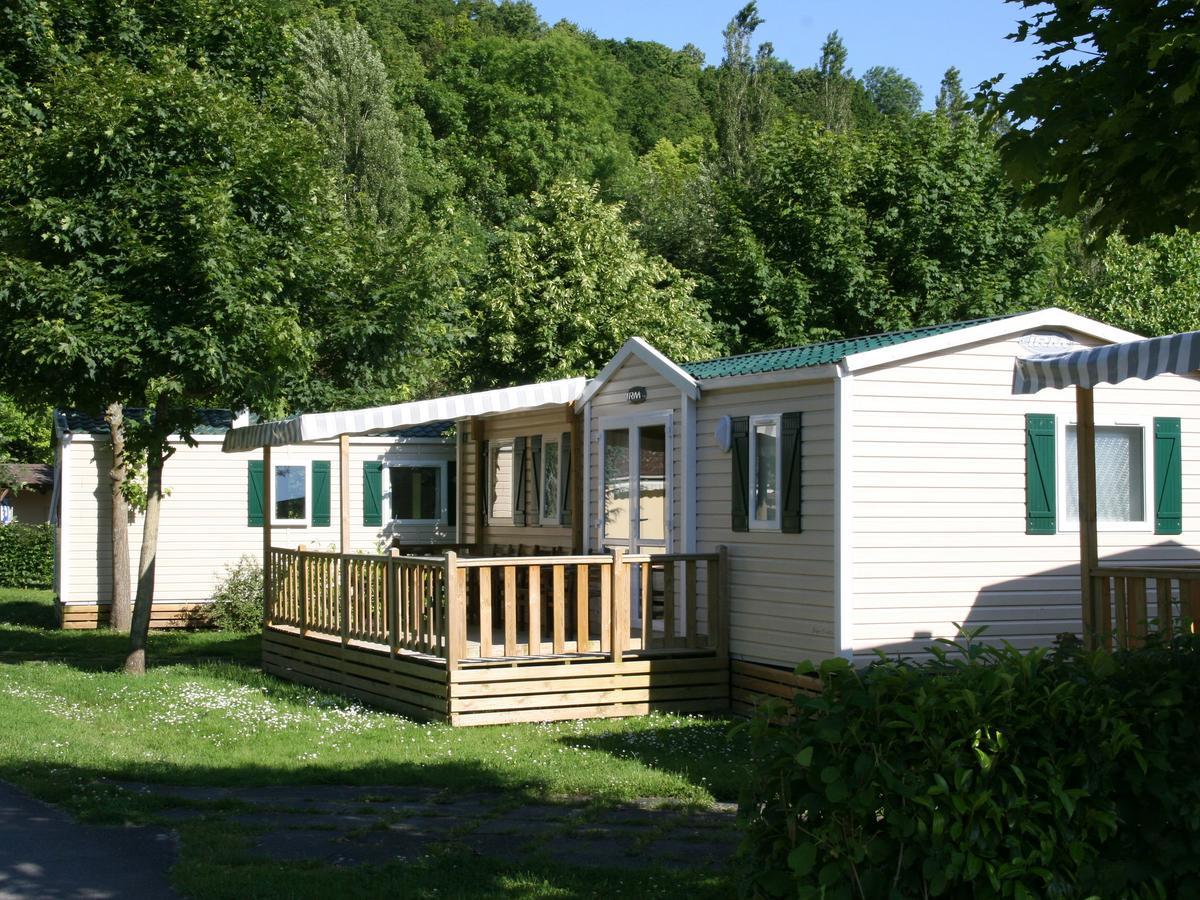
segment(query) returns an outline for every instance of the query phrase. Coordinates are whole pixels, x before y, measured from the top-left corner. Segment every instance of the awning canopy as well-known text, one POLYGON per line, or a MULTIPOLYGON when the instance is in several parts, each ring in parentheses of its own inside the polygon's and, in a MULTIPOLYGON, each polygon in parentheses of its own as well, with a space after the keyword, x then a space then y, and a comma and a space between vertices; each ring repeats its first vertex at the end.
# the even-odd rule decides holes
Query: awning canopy
POLYGON ((1186 375, 1200 370, 1200 331, 1106 345, 1101 347, 1051 355, 1040 355, 1016 360, 1012 393, 1017 394, 1033 394, 1045 388, 1063 388, 1071 386, 1090 388, 1103 383, 1116 384, 1131 378, 1146 380, 1167 373, 1186 375))
POLYGON ((450 420, 572 403, 581 395, 587 380, 581 377, 366 409, 301 415, 282 420, 232 429, 225 434, 223 451, 228 453, 249 451, 266 446, 282 446, 324 440, 344 435, 384 433, 432 421, 450 420))

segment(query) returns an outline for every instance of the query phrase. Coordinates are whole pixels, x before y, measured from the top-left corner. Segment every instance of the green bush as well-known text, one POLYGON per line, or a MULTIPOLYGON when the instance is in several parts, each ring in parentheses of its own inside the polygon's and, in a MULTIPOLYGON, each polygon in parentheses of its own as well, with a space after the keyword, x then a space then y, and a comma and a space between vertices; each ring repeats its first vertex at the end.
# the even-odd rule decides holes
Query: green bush
POLYGON ((783 701, 763 708, 747 726, 752 736, 753 772, 740 806, 745 836, 739 856, 741 892, 750 896, 815 898, 1004 897, 1196 897, 1200 890, 1200 644, 1192 636, 1173 644, 1112 655, 1084 652, 1076 646, 1028 653, 964 642, 926 662, 882 661, 857 672, 843 660, 828 661, 819 671, 826 689, 819 697, 796 696, 789 719, 783 701))
POLYGON ((29 588, 51 588, 53 581, 54 551, 54 526, 49 524, 29 524, 14 523, 0 527, 0 587, 29 588))
POLYGON ((263 566, 255 559, 247 555, 242 557, 236 565, 227 566, 225 576, 218 585, 207 611, 207 619, 210 624, 221 629, 246 632, 261 630, 263 615, 263 566))

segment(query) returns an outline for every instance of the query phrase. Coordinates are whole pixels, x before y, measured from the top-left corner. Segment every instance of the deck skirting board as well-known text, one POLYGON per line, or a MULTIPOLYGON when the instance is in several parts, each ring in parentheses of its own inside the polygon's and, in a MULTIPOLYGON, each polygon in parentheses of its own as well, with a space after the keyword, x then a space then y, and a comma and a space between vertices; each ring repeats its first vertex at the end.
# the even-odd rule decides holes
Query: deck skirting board
POLYGON ((818 679, 807 676, 797 675, 790 669, 738 660, 730 660, 731 710, 737 715, 750 716, 758 704, 767 698, 779 698, 790 702, 798 692, 813 695, 820 692, 821 684, 818 679))
POLYGON ((450 671, 442 661, 400 651, 393 655, 384 648, 344 646, 338 642, 269 627, 263 633, 263 670, 277 677, 341 694, 418 719, 446 721, 454 725, 478 725, 643 715, 655 710, 683 713, 721 713, 729 711, 730 687, 728 660, 711 655, 688 655, 675 658, 633 659, 622 662, 588 660, 550 659, 527 665, 497 664, 450 671))
MULTIPOLYGON (((109 627, 111 603, 69 603, 55 602, 56 619, 60 628, 67 630, 91 630, 109 627)), ((155 629, 186 628, 204 624, 196 620, 196 614, 209 605, 205 602, 169 602, 152 604, 150 627, 155 629)))

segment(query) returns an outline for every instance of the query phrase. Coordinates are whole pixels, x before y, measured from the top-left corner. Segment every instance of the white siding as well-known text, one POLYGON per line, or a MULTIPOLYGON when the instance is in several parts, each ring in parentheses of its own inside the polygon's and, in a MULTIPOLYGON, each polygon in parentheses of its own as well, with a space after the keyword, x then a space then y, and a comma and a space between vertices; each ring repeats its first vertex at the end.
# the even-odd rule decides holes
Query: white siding
MULTIPOLYGON (((1023 351, 1014 338, 950 351, 854 376, 854 468, 853 647, 861 659, 877 648, 892 652, 912 652, 930 644, 929 637, 954 637, 954 622, 986 626, 985 641, 1008 640, 1021 647, 1048 644, 1058 632, 1080 632, 1078 529, 1065 523, 1062 426, 1074 420, 1074 390, 1047 390, 1032 396, 1011 395, 1013 358, 1023 351), (1025 418, 1026 413, 1055 414, 1057 425, 1058 534, 1025 534, 1025 418)), ((1164 375, 1150 382, 1133 381, 1095 389, 1096 424, 1145 423, 1145 465, 1153 468, 1152 418, 1171 415, 1182 419, 1184 534, 1174 536, 1154 535, 1152 510, 1145 527, 1122 531, 1100 530, 1100 558, 1144 563, 1197 562, 1200 533, 1200 423, 1193 414, 1200 398, 1195 380, 1164 375)), ((1145 500, 1152 509, 1153 490, 1145 500)))
POLYGON ((834 634, 834 446, 833 381, 703 391, 697 410, 697 551, 712 552, 723 543, 728 549, 730 569, 730 650, 734 656, 754 662, 793 666, 805 658, 820 659, 835 655, 834 634), (802 412, 802 531, 798 535, 772 531, 733 532, 731 528, 732 456, 718 447, 714 432, 721 416, 747 416, 796 412, 802 412))
MULTIPOLYGON (((261 453, 222 454, 220 439, 201 437, 199 447, 180 446, 164 467, 164 484, 169 493, 163 500, 159 538, 155 599, 164 602, 207 600, 227 567, 246 555, 261 559, 262 528, 248 526, 248 461, 262 459, 261 453)), ((68 581, 59 593, 63 602, 106 603, 111 601, 110 493, 107 473, 111 455, 107 441, 76 438, 65 446, 69 461, 65 470, 68 507, 64 511, 68 581)), ((384 505, 385 527, 363 526, 363 462, 369 460, 454 459, 454 444, 438 442, 398 442, 385 438, 353 439, 350 450, 350 492, 351 550, 375 553, 397 536, 405 543, 453 542, 453 530, 442 526, 393 526, 385 520, 390 510, 384 505)), ((337 442, 273 449, 272 463, 310 466, 313 459, 330 461, 330 526, 272 526, 273 545, 291 548, 303 544, 315 549, 338 549, 340 492, 337 442)), ((129 531, 130 563, 134 586, 142 538, 141 516, 133 516, 129 531)))

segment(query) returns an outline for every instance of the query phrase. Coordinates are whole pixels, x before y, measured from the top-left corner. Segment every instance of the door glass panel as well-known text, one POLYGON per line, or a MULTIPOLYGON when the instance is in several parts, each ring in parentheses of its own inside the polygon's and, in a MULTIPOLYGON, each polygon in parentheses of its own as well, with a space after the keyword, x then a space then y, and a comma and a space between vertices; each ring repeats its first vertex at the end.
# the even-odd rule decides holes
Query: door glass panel
POLYGON ((629 429, 611 429, 604 432, 603 510, 604 520, 603 531, 606 539, 626 540, 630 539, 630 474, 629 429))
POLYGON ((666 536, 666 512, 667 508, 666 485, 666 430, 664 425, 642 426, 639 431, 639 543, 664 543, 666 536))

